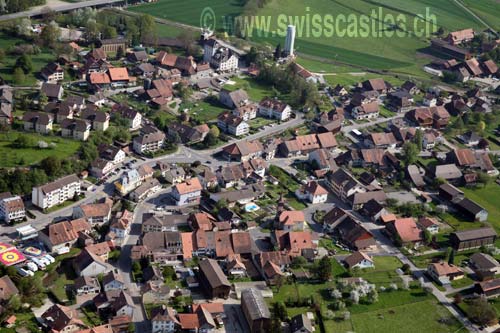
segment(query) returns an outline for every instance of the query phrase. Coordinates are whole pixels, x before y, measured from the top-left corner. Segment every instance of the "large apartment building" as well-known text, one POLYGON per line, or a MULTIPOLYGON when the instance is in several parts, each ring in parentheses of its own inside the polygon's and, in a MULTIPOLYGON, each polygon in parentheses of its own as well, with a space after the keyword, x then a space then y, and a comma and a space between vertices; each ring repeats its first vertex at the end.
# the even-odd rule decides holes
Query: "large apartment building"
POLYGON ((38 187, 34 187, 32 191, 32 203, 36 206, 45 209, 55 206, 73 198, 75 194, 79 195, 81 192, 81 186, 80 179, 75 175, 70 175, 58 179, 49 183, 38 187))

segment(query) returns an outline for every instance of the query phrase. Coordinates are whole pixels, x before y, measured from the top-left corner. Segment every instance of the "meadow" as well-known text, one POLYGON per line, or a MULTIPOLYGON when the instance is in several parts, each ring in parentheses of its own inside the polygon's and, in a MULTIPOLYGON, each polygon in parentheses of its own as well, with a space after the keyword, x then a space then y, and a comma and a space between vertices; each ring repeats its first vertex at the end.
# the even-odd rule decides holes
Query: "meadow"
MULTIPOLYGON (((40 53, 31 55, 33 66, 33 71, 25 76, 25 81, 21 84, 24 86, 30 86, 35 84, 36 80, 36 76, 45 65, 50 62, 55 60, 56 57, 53 53, 46 49, 42 49, 40 53)), ((18 56, 15 56, 6 54, 4 60, 0 65, 0 77, 9 82, 12 82, 13 78, 13 70, 18 56)), ((0 32, 0 48, 7 52, 12 47, 18 44, 24 44, 28 42, 15 37, 9 36, 2 32, 0 32)))
MULTIPOLYGON (((484 29, 483 25, 475 18, 452 0, 313 0, 300 1, 296 0, 273 0, 257 11, 258 16, 271 17, 268 34, 253 25, 251 40, 256 42, 269 44, 273 47, 279 43, 284 44, 284 37, 274 35, 278 27, 277 18, 281 13, 287 16, 287 23, 295 22, 295 17, 303 17, 307 11, 308 15, 321 14, 331 14, 335 18, 337 14, 371 15, 372 10, 381 8, 383 14, 404 15, 407 21, 406 27, 401 29, 407 33, 407 37, 367 37, 341 37, 335 34, 331 37, 323 35, 317 37, 307 36, 304 31, 301 37, 297 25, 296 51, 301 55, 319 57, 363 68, 369 68, 410 74, 416 76, 424 75, 420 68, 425 61, 417 52, 427 47, 433 34, 419 37, 412 33, 414 20, 418 15, 426 13, 427 7, 430 15, 436 15, 436 25, 428 24, 430 32, 436 31, 439 26, 448 31, 471 27, 478 30, 484 29)), ((200 15, 204 7, 211 7, 217 19, 216 28, 224 27, 222 16, 237 16, 243 9, 241 1, 235 0, 228 2, 222 0, 208 1, 185 0, 180 4, 173 0, 161 0, 153 4, 147 4, 131 7, 132 11, 151 14, 158 17, 169 19, 196 26, 200 24, 200 15)), ((499 9, 493 5, 494 0, 488 0, 480 4, 472 0, 464 1, 475 12, 488 22, 498 24, 494 19, 499 9)), ((351 71, 347 67, 339 68, 325 63, 325 67, 317 66, 312 70, 343 72, 351 71)), ((375 21, 375 33, 394 28, 375 21)))
POLYGON ((29 136, 34 143, 35 143, 35 146, 28 148, 16 148, 12 147, 12 143, 21 133, 15 132, 0 133, 0 167, 6 167, 27 166, 36 164, 48 156, 53 156, 55 155, 61 158, 66 158, 74 155, 79 149, 81 145, 81 142, 54 136, 45 136, 33 133, 23 133, 21 135, 29 136), (36 145, 37 141, 43 141, 49 144, 53 143, 56 145, 52 148, 39 149, 36 145))

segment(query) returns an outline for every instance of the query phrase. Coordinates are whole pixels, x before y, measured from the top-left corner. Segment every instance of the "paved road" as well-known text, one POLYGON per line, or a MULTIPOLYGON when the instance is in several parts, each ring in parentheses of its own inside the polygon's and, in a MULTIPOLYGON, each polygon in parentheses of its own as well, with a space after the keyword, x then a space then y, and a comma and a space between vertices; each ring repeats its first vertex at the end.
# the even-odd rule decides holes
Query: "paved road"
POLYGON ((16 13, 8 14, 0 16, 0 21, 8 20, 25 17, 30 17, 34 16, 41 15, 45 12, 47 7, 54 11, 59 12, 64 12, 86 7, 94 7, 110 5, 117 3, 124 2, 124 0, 92 0, 88 1, 84 1, 73 3, 69 3, 46 6, 40 8, 38 7, 30 10, 16 13))

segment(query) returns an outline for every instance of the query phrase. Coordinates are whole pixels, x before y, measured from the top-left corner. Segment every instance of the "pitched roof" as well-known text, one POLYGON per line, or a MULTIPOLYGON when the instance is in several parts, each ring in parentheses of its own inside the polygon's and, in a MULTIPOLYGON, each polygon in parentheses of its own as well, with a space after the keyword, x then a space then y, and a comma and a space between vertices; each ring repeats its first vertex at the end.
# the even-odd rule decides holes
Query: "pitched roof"
POLYGON ((373 263, 373 260, 365 253, 361 251, 356 251, 344 259, 344 261, 347 265, 350 269, 351 268, 358 264, 362 261, 365 260, 369 261, 373 263))
POLYGON ((193 178, 185 181, 185 182, 177 184, 174 187, 178 192, 180 195, 203 190, 202 189, 202 186, 198 178, 195 177, 193 178))
POLYGON ((111 83, 111 81, 109 76, 107 73, 95 72, 91 72, 90 75, 89 79, 91 84, 107 84, 111 83))
POLYGON ((441 262, 437 263, 432 263, 428 266, 432 266, 437 274, 439 275, 437 276, 447 276, 453 274, 461 273, 463 274, 462 270, 458 267, 452 264, 448 264, 447 262, 441 262))
POLYGON ((199 263, 200 270, 206 278, 211 288, 216 288, 222 286, 231 286, 226 276, 216 261, 212 259, 202 259, 199 263))
POLYGON ((8 301, 12 295, 20 293, 19 292, 19 291, 13 282, 8 275, 7 275, 0 277, 0 300, 3 301, 8 301))
POLYGON ((58 332, 64 330, 67 326, 72 325, 78 326, 84 328, 86 327, 84 323, 78 317, 78 312, 68 307, 58 304, 54 304, 41 315, 45 322, 53 331, 58 332))
POLYGON ((486 270, 494 269, 500 266, 499 262, 491 256, 489 254, 481 253, 474 253, 470 258, 470 260, 474 265, 477 269, 486 270))
POLYGON ((246 318, 251 322, 264 319, 271 319, 271 314, 267 305, 262 295, 261 291, 254 288, 250 288, 248 289, 244 289, 241 293, 241 306, 246 308, 245 314, 250 318, 246 318))
POLYGON ((128 73, 127 69, 124 67, 120 67, 116 68, 109 68, 109 70, 108 70, 111 81, 127 81, 130 79, 128 73))
POLYGON ((482 228, 472 229, 461 231, 453 232, 452 234, 456 236, 458 240, 463 241, 473 240, 481 238, 494 237, 498 236, 497 235, 497 234, 494 229, 493 229, 489 227, 486 227, 482 228))
POLYGON ((47 97, 52 98, 58 98, 60 93, 62 90, 63 89, 61 85, 57 84, 47 83, 46 82, 42 84, 41 92, 45 94, 47 97))
POLYGON ((413 242, 421 240, 421 231, 417 226, 415 221, 413 217, 407 218, 401 218, 397 219, 393 222, 389 222, 394 225, 394 227, 397 233, 403 242, 413 242))
POLYGON ((311 181, 306 184, 302 186, 301 186, 300 190, 305 193, 308 193, 314 196, 324 195, 328 195, 328 191, 316 181, 311 181))
POLYGON ((65 221, 47 225, 42 231, 43 233, 47 235, 52 245, 56 245, 61 244, 68 242, 73 241, 78 238, 78 233, 91 230, 90 224, 83 218, 70 221, 65 221))
POLYGON ((285 211, 281 212, 279 216, 279 220, 280 224, 287 225, 293 225, 300 222, 304 222, 305 220, 305 215, 303 211, 300 211, 295 210, 291 211, 285 211))

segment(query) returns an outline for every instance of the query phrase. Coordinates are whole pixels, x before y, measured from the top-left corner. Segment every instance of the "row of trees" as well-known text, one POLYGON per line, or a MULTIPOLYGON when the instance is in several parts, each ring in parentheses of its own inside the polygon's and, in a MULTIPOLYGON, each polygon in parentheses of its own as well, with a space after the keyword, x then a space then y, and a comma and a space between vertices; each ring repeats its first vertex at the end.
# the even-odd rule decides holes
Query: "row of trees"
POLYGON ((34 6, 44 5, 46 2, 46 0, 0 0, 0 14, 14 13, 27 10, 30 8, 34 6))
POLYGON ((136 17, 121 15, 107 11, 97 11, 94 9, 87 8, 77 10, 67 15, 61 15, 57 16, 57 21, 62 24, 72 27, 85 27, 86 38, 90 41, 96 41, 102 38, 115 38, 119 34, 125 36, 132 45, 136 45, 142 42, 152 43, 156 43, 158 36, 156 24, 153 17, 147 14, 136 17))

